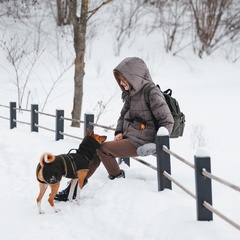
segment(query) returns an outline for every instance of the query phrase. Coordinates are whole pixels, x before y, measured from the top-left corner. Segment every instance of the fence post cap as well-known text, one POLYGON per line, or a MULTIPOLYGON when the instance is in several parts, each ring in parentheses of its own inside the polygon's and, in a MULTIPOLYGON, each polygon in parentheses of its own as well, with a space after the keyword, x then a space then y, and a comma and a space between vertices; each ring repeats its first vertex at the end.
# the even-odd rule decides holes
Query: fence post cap
POLYGON ((161 127, 158 129, 157 136, 169 136, 169 130, 168 132, 167 128, 163 127, 161 127))
POLYGON ((210 157, 210 155, 207 150, 207 149, 203 147, 199 147, 196 152, 195 156, 200 158, 209 157, 210 157))

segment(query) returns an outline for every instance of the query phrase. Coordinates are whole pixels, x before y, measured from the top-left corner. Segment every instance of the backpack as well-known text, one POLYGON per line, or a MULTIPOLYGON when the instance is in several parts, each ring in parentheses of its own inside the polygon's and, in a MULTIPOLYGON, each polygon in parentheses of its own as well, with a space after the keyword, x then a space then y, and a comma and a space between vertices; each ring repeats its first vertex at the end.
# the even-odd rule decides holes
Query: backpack
MULTIPOLYGON (((180 108, 177 100, 171 96, 172 94, 172 90, 170 89, 165 90, 167 91, 162 92, 165 98, 167 104, 170 110, 174 120, 174 124, 172 132, 170 135, 170 138, 176 138, 182 136, 183 134, 184 129, 185 125, 185 116, 180 110, 180 108)), ((161 90, 159 85, 152 84, 148 84, 144 89, 144 97, 147 104, 150 109, 149 97, 149 93, 152 88, 157 87, 158 87, 161 92, 161 90)), ((156 127, 156 120, 154 116, 153 116, 155 123, 156 127)))

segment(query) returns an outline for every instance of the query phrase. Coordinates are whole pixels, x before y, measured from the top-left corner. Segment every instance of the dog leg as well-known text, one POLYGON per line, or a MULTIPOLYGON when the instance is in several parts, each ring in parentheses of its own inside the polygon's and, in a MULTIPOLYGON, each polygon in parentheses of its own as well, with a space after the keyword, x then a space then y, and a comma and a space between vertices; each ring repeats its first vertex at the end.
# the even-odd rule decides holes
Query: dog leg
POLYGON ((55 212, 59 212, 60 210, 61 209, 57 209, 54 204, 54 198, 56 195, 58 191, 60 184, 61 183, 58 183, 54 184, 49 184, 49 185, 51 189, 51 193, 48 199, 49 204, 51 205, 54 211, 55 212))
POLYGON ((74 193, 75 187, 78 181, 78 179, 73 179, 71 182, 70 191, 69 192, 68 199, 71 203, 73 199, 73 195, 74 193))
POLYGON ((78 179, 78 185, 76 198, 78 206, 80 203, 80 191, 83 187, 84 183, 84 179, 85 179, 87 174, 89 170, 87 169, 81 169, 83 170, 79 170, 77 173, 78 179))
POLYGON ((48 186, 47 184, 41 183, 39 181, 39 190, 40 188, 39 194, 36 200, 37 202, 38 210, 39 214, 44 214, 44 212, 41 207, 41 201, 45 193, 48 186))

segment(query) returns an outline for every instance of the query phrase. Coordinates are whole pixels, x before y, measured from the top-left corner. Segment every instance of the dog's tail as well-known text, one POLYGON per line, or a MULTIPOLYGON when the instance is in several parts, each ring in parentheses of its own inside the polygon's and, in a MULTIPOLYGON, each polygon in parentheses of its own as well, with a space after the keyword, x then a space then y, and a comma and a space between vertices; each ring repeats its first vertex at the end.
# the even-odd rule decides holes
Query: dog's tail
POLYGON ((40 164, 43 168, 44 163, 50 163, 54 161, 55 160, 55 156, 53 154, 49 153, 43 153, 40 158, 40 164))

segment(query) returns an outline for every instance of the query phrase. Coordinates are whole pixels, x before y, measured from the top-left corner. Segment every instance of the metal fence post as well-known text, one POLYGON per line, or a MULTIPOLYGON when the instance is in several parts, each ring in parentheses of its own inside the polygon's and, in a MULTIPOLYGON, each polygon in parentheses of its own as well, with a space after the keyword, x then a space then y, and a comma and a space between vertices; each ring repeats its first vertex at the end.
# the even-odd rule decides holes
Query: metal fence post
POLYGON ((92 114, 85 114, 84 117, 84 135, 85 137, 87 133, 87 129, 90 131, 92 131, 94 127, 95 126, 88 124, 91 123, 89 122, 94 123, 94 115, 92 114))
POLYGON ((202 175, 202 170, 204 169, 210 173, 211 172, 210 161, 210 157, 200 157, 194 156, 195 164, 195 170, 196 190, 196 195, 197 215, 197 220, 209 221, 213 219, 212 212, 207 209, 203 206, 203 202, 205 201, 212 205, 212 194, 211 179, 206 177, 202 175))
POLYGON ((63 139, 63 135, 61 134, 60 133, 60 132, 64 132, 64 120, 60 118, 63 117, 64 117, 64 110, 56 110, 56 139, 55 137, 56 141, 57 141, 61 139, 63 139))
POLYGON ((157 171, 158 187, 158 191, 160 191, 164 190, 164 188, 172 189, 172 185, 171 181, 164 176, 163 173, 165 171, 170 174, 171 174, 171 168, 170 159, 170 155, 162 150, 162 147, 165 146, 169 149, 169 136, 161 136, 157 135, 156 138, 156 143, 157 161, 157 171))
POLYGON ((38 105, 36 104, 32 104, 31 107, 31 131, 34 132, 38 132, 38 128, 39 127, 35 126, 35 124, 38 125, 38 112, 37 114, 38 110, 38 105))
POLYGON ((16 127, 16 120, 15 122, 16 118, 16 102, 10 102, 10 129, 12 129, 16 127))
POLYGON ((118 163, 119 165, 123 162, 126 164, 130 167, 130 158, 128 157, 119 157, 118 159, 118 163))

